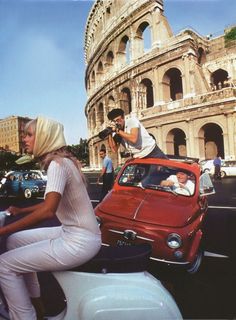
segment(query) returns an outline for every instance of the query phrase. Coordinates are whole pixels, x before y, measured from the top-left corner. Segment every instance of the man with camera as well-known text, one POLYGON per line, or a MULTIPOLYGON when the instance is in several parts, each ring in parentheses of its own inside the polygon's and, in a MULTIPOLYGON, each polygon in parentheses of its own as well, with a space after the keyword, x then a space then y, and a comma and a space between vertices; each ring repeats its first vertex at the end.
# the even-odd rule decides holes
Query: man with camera
POLYGON ((110 147, 113 152, 118 152, 120 144, 124 146, 129 155, 130 156, 136 158, 168 158, 160 149, 151 135, 147 131, 137 118, 133 116, 125 120, 123 109, 117 108, 112 110, 107 114, 108 118, 111 122, 110 129, 108 129, 109 133, 108 138, 108 142, 110 147))

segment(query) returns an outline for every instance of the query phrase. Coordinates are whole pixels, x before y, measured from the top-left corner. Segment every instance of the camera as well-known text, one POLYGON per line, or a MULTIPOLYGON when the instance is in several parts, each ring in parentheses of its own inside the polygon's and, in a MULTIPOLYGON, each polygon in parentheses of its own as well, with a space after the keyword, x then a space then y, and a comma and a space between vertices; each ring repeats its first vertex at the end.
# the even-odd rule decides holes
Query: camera
MULTIPOLYGON (((110 134, 113 132, 112 127, 108 127, 106 128, 100 132, 98 134, 99 138, 103 140, 110 134)), ((115 124, 116 129, 121 129, 121 126, 119 124, 115 124)))

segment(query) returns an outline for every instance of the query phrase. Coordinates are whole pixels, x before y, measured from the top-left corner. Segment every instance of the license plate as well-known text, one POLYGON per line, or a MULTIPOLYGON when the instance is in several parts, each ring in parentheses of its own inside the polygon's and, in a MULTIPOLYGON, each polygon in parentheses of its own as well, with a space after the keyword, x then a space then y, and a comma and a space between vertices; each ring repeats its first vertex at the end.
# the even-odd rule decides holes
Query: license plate
POLYGON ((123 240, 117 240, 117 244, 116 242, 117 246, 131 246, 131 243, 127 242, 123 240))

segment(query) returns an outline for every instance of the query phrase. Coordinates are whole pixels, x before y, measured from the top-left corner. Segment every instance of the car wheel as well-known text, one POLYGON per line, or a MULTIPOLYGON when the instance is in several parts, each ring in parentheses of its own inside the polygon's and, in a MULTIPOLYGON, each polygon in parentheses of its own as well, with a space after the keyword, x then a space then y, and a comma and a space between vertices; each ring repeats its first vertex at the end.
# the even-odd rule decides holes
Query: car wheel
POLYGON ((31 198, 32 194, 31 190, 27 188, 27 189, 24 190, 24 197, 27 199, 31 198))
POLYGON ((195 259, 192 264, 191 263, 187 270, 188 272, 188 273, 192 274, 196 273, 199 269, 203 258, 203 251, 204 250, 200 249, 199 250, 195 258, 195 259))
POLYGON ((226 177, 226 173, 223 171, 221 171, 220 174, 221 178, 222 178, 226 177))
POLYGON ((3 190, 2 193, 3 196, 7 198, 8 198, 9 195, 7 190, 3 190))

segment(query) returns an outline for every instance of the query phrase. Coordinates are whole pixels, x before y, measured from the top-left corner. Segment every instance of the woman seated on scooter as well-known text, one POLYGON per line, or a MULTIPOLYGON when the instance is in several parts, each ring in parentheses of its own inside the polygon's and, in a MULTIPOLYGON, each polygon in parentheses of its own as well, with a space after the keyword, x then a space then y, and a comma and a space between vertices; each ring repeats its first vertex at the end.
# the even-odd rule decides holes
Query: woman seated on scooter
POLYGON ((40 297, 40 289, 36 272, 65 270, 83 264, 97 254, 101 246, 101 235, 91 203, 86 189, 86 185, 77 160, 67 150, 63 130, 63 126, 59 123, 43 117, 39 117, 26 125, 24 141, 26 151, 40 162, 42 169, 47 170, 47 183, 44 200, 39 204, 25 208, 21 208, 10 206, 7 210, 13 215, 27 213, 24 217, 12 223, 0 228, 0 236, 11 234, 7 240, 7 247, 8 251, 0 255, 0 285, 8 304, 11 320, 27 320, 44 319, 40 297), (46 219, 51 218, 56 215, 61 223, 60 227, 53 227, 24 230, 46 219))

